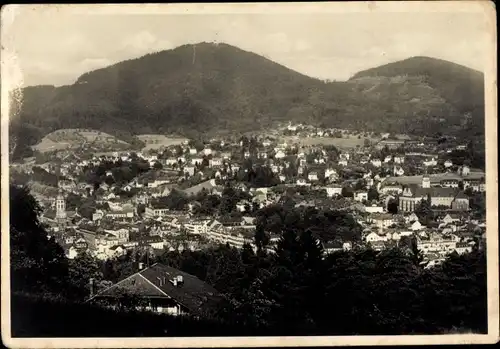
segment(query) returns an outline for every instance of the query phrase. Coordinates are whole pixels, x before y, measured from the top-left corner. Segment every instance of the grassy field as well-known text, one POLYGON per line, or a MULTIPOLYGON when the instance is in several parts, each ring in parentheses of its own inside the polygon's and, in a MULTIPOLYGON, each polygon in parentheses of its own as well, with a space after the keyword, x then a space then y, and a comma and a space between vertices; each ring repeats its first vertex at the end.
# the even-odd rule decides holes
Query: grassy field
MULTIPOLYGON (((361 148, 364 144, 365 137, 359 138, 356 136, 346 136, 343 138, 319 137, 305 137, 289 136, 280 137, 282 141, 286 141, 288 143, 298 143, 303 146, 326 145, 331 145, 335 146, 339 148, 347 149, 354 148, 359 145, 361 148)), ((372 142, 378 141, 379 139, 367 138, 372 142)))
POLYGON ((188 140, 187 138, 179 137, 171 137, 163 135, 149 134, 145 134, 143 135, 138 135, 137 138, 145 143, 146 145, 142 150, 158 149, 162 147, 166 147, 174 145, 179 145, 188 140))
POLYGON ((122 146, 128 144, 107 133, 95 130, 83 129, 61 129, 50 133, 43 138, 40 143, 39 143, 33 147, 36 151, 44 152, 67 149, 76 148, 85 144, 91 144, 99 147, 110 148, 117 144, 122 146))

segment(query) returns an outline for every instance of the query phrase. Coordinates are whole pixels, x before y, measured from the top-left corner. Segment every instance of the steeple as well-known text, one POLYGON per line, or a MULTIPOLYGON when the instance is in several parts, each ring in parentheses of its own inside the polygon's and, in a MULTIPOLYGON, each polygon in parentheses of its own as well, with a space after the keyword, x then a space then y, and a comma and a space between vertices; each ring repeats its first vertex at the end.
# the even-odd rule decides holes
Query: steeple
POLYGON ((56 218, 59 219, 64 219, 68 216, 66 214, 66 210, 65 199, 62 191, 60 188, 58 195, 56 199, 56 218))

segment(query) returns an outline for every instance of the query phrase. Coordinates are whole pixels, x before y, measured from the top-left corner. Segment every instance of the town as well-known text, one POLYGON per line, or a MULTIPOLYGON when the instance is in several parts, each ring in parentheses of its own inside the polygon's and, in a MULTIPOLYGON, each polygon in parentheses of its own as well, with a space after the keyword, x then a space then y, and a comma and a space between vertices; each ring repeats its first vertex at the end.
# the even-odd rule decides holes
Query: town
MULTIPOLYGON (((343 212, 351 216, 360 227, 360 235, 338 235, 329 239, 318 237, 325 254, 367 245, 378 251, 397 246, 409 246, 413 240, 424 257, 422 263, 427 269, 443 262, 450 253, 464 254, 485 245, 485 171, 474 167, 470 157, 470 145, 448 136, 420 138, 386 133, 358 132, 290 123, 264 134, 203 140, 185 140, 169 145, 132 150, 122 146, 121 150, 101 152, 84 142, 75 149, 61 149, 41 154, 20 164, 11 164, 11 180, 15 183, 29 183, 32 193, 43 207, 41 218, 48 231, 64 249, 66 256, 71 260, 85 251, 99 260, 111 259, 139 249, 158 255, 168 251, 198 250, 222 244, 242 249, 246 243, 256 250, 255 234, 264 210, 290 201, 296 207, 343 212)), ((278 232, 265 229, 268 236, 267 251, 272 253, 281 236, 278 232)))

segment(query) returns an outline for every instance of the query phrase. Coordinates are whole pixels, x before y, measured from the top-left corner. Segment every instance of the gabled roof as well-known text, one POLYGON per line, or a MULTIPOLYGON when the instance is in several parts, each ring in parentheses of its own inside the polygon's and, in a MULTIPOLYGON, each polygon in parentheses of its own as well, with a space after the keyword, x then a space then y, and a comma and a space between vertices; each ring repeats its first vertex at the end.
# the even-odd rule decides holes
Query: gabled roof
POLYGON ((221 299, 218 291, 211 286, 194 276, 174 268, 158 263, 150 267, 142 270, 134 274, 97 294, 95 297, 108 297, 119 296, 124 289, 133 294, 145 297, 160 297, 171 298, 186 308, 193 313, 199 313, 203 308, 212 307, 221 299), (175 286, 169 281, 178 276, 183 276, 183 283, 175 286), (165 278, 166 282, 160 284, 159 280, 165 278))

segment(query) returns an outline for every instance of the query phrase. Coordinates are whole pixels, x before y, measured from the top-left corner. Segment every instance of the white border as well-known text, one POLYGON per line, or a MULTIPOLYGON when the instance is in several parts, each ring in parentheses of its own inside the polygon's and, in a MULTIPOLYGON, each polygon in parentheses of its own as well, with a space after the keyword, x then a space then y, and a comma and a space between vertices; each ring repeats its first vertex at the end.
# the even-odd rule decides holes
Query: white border
POLYGON ((9 196, 8 125, 9 105, 7 90, 22 85, 22 75, 16 63, 16 57, 2 46, 1 57, 1 77, 2 81, 1 100, 1 156, 2 272, 2 339, 5 346, 20 348, 97 348, 134 347, 132 348, 181 347, 213 347, 302 346, 377 345, 453 344, 494 343, 499 339, 498 232, 497 143, 496 44, 497 39, 495 8, 493 3, 488 1, 440 1, 390 2, 303 3, 188 4, 94 5, 9 5, 2 7, 1 18, 1 40, 4 44, 9 25, 21 10, 56 11, 60 7, 71 8, 75 13, 88 14, 201 14, 277 13, 281 14, 296 13, 338 13, 383 12, 472 12, 483 13, 487 18, 490 36, 489 49, 491 53, 485 68, 485 97, 487 217, 487 275, 488 297, 488 335, 382 336, 331 336, 287 337, 200 337, 182 338, 178 337, 146 338, 48 338, 22 339, 10 337, 10 285, 9 250, 9 216, 8 212, 9 196))

